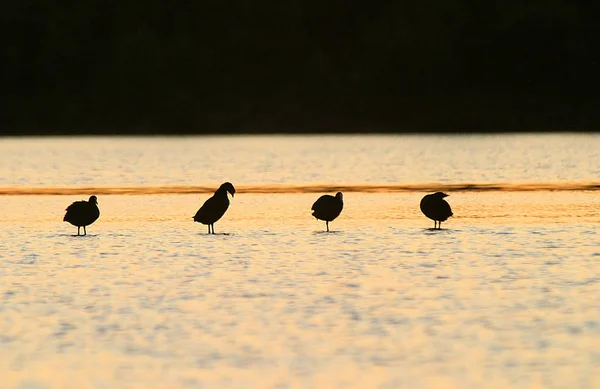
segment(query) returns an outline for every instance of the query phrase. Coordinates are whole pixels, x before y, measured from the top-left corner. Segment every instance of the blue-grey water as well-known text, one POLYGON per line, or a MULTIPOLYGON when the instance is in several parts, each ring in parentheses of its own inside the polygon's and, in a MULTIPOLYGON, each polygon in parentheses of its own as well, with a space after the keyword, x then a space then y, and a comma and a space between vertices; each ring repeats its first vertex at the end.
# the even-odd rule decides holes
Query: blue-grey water
POLYGON ((421 136, 275 136, 155 138, 0 138, 0 388, 595 388, 600 387, 600 190, 600 135, 421 136), (215 225, 216 235, 206 235, 206 227, 191 220, 213 187, 230 180, 238 189, 225 216, 215 225), (319 195, 314 188, 335 191, 337 186, 346 188, 344 210, 326 234, 324 224, 311 217, 310 207, 319 195), (87 228, 88 236, 75 238, 76 228, 62 221, 66 205, 97 193, 101 218, 87 228), (421 196, 437 187, 447 191, 454 214, 437 232, 419 210, 421 196))

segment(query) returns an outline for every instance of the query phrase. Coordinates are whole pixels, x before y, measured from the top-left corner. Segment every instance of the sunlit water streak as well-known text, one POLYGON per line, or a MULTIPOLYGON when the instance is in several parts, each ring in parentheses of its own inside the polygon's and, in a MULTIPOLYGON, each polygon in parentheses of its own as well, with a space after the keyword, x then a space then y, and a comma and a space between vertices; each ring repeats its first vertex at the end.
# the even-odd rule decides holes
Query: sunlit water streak
MULTIPOLYGON (((373 184, 351 185, 274 185, 237 186, 237 193, 257 193, 266 194, 289 193, 312 193, 335 192, 339 191, 355 193, 421 192, 450 191, 473 192, 514 192, 537 191, 593 191, 600 190, 600 182, 545 182, 543 183, 520 183, 516 184, 498 183, 455 183, 451 184, 437 183, 428 183, 393 185, 385 184, 377 185, 373 184)), ((0 187, 0 195, 86 195, 90 193, 101 195, 188 194, 214 193, 215 187, 191 186, 133 186, 111 187, 96 186, 78 187, 0 187)))
POLYGON ((1 139, 0 187, 31 192, 0 197, 0 388, 209 387, 505 388, 509 387, 590 388, 600 387, 600 276, 598 272, 600 203, 597 190, 565 190, 571 185, 592 185, 600 181, 598 158, 599 136, 544 136, 434 137, 269 137, 157 139, 1 139), (77 229, 61 221, 68 203, 89 196, 82 187, 114 189, 135 188, 141 192, 113 192, 99 196, 101 216, 84 237, 72 237, 77 229), (206 235, 206 227, 192 222, 192 217, 212 189, 228 179, 239 189, 225 217, 215 225, 216 235, 206 235), (448 191, 455 215, 436 232, 417 206, 429 184, 448 191), (321 191, 346 190, 344 213, 330 225, 335 232, 324 234, 324 224, 310 217, 310 207, 321 191), (453 187, 462 183, 502 187, 487 191, 453 187), (158 188, 186 188, 195 192, 150 192, 158 188))

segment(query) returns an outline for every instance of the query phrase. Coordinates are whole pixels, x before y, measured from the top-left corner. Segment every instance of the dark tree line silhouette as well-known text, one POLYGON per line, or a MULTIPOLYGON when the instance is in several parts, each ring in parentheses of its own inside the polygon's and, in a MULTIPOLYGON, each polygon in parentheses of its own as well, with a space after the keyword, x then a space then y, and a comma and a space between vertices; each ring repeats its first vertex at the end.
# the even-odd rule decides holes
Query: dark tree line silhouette
POLYGON ((560 130, 598 130, 600 122, 598 89, 600 54, 598 46, 598 1, 526 0, 520 2, 463 0, 405 0, 368 2, 289 0, 102 1, 29 0, 4 2, 0 7, 1 83, 0 134, 107 133, 330 132, 560 130))

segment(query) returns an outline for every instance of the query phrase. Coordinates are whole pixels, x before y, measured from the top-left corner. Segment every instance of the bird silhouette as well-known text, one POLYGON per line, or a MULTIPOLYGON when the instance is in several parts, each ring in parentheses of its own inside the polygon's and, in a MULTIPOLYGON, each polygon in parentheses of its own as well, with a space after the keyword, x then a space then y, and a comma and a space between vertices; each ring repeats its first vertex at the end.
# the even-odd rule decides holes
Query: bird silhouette
POLYGON ((228 191, 233 197, 236 191, 233 185, 229 182, 225 182, 217 189, 212 197, 206 200, 202 207, 197 212, 193 218, 195 222, 197 222, 208 225, 208 233, 211 234, 211 226, 212 228, 212 234, 214 234, 214 223, 216 222, 224 215, 228 208, 230 203, 227 193, 228 191))
POLYGON ((78 231, 77 236, 80 236, 80 228, 83 227, 85 236, 87 234, 86 227, 96 221, 100 215, 100 211, 97 204, 97 197, 94 195, 89 198, 89 201, 76 201, 66 208, 66 213, 63 220, 73 225, 78 227, 78 231))
POLYGON ((317 219, 326 221, 327 233, 329 230, 328 223, 336 219, 340 214, 343 208, 343 195, 340 191, 334 196, 328 195, 324 195, 319 198, 312 206, 311 210, 313 210, 312 215, 317 219))
POLYGON ((443 199, 449 195, 442 192, 438 192, 424 196, 420 203, 420 208, 423 214, 430 219, 434 220, 434 229, 441 229, 441 222, 446 221, 449 217, 453 215, 450 205, 443 199))

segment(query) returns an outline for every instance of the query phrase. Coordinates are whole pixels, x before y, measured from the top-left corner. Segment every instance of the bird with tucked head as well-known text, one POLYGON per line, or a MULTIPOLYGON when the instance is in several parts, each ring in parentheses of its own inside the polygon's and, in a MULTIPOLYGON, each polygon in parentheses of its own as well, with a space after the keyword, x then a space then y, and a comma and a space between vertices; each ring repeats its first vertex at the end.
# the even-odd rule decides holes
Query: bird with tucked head
POLYGON ((313 211, 312 215, 317 219, 326 221, 327 233, 329 230, 328 223, 336 219, 340 214, 343 208, 343 195, 340 191, 334 196, 328 195, 324 195, 319 198, 313 205, 311 209, 313 211))
POLYGON ((443 199, 449 195, 442 192, 436 192, 436 193, 425 195, 420 202, 420 208, 423 214, 434 221, 434 229, 441 229, 441 222, 446 221, 450 217, 454 215, 449 204, 443 199))
POLYGON ((92 195, 89 199, 89 201, 78 201, 71 204, 70 206, 66 208, 66 213, 63 220, 73 225, 78 227, 78 231, 77 236, 80 236, 80 228, 83 227, 85 236, 87 233, 85 227, 95 222, 99 218, 100 214, 96 195, 92 195))

